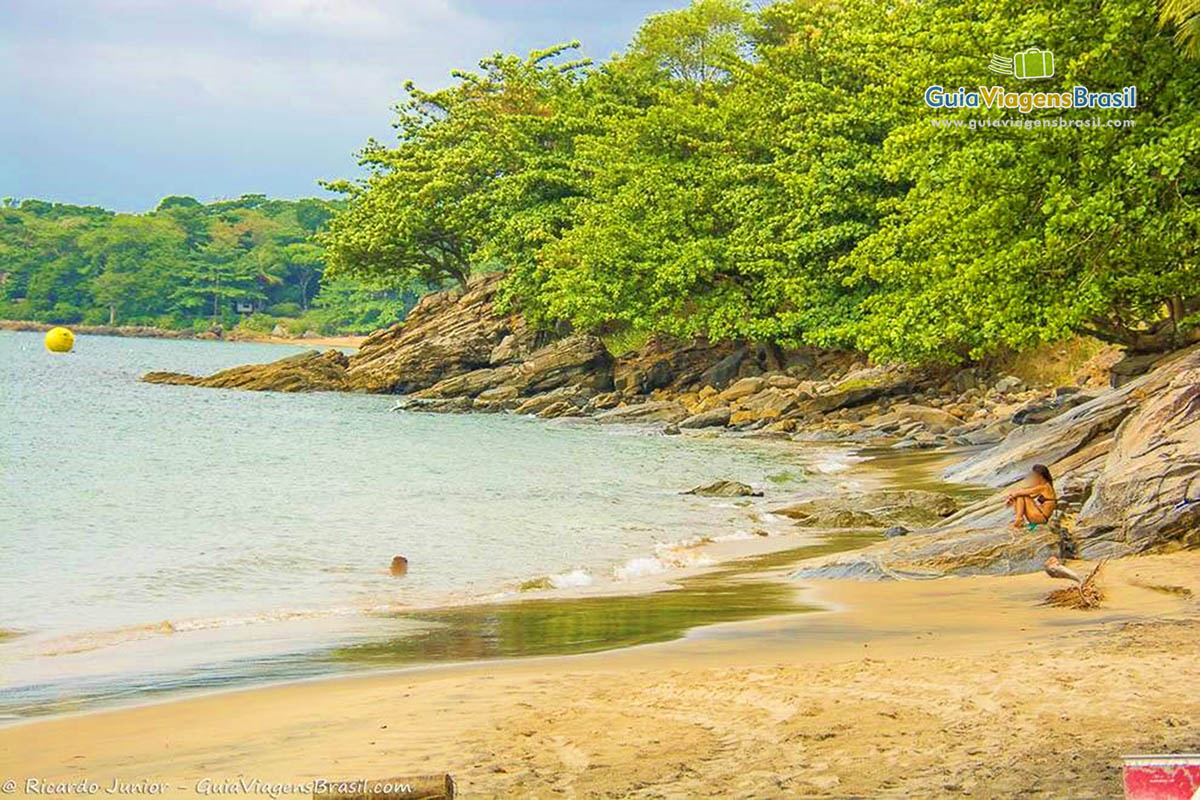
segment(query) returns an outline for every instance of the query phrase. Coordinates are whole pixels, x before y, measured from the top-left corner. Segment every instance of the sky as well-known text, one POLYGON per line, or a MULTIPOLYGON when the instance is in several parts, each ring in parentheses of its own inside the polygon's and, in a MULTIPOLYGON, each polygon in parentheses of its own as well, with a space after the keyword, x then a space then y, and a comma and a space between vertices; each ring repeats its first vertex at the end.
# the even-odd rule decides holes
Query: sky
POLYGON ((686 0, 0 0, 0 197, 37 198, 137 212, 152 209, 163 195, 184 194, 205 201, 253 192, 278 197, 322 196, 316 180, 358 176, 354 154, 370 136, 391 142, 392 106, 402 98, 405 79, 427 89, 447 85, 451 68, 473 68, 479 59, 498 51, 521 52, 579 38, 585 54, 598 60, 624 48, 645 15, 686 5, 686 0))

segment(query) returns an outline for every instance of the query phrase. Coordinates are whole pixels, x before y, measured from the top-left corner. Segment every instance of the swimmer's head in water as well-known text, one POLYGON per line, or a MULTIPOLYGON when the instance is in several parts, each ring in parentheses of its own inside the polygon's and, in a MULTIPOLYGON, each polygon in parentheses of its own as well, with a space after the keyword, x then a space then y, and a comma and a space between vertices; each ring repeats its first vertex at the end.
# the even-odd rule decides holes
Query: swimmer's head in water
POLYGON ((1048 468, 1041 464, 1036 464, 1031 467, 1031 474, 1037 478, 1039 478, 1048 484, 1052 484, 1053 480, 1050 472, 1048 468))

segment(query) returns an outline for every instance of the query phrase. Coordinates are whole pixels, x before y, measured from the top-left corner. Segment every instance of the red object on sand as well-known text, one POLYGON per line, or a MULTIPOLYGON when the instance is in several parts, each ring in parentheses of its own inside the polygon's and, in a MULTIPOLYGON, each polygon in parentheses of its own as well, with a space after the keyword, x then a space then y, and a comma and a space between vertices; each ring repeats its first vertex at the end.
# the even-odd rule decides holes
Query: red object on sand
POLYGON ((1200 754, 1176 754, 1172 755, 1141 755, 1124 757, 1124 788, 1126 800, 1200 800, 1200 754))

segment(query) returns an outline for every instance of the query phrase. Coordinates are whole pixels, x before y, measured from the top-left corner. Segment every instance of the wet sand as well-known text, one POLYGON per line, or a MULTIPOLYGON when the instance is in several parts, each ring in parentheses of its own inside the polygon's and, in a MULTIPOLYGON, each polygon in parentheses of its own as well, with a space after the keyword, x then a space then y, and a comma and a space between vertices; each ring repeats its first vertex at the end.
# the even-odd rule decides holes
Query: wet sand
POLYGON ((98 781, 163 781, 168 796, 194 796, 197 782, 239 778, 272 782, 450 771, 467 797, 1120 797, 1119 756, 1132 753, 1200 751, 1200 552, 1110 561, 1104 569, 1105 607, 1088 613, 1040 606, 1047 591, 1064 585, 1040 574, 895 583, 807 582, 800 598, 832 610, 700 628, 679 641, 587 655, 485 662, 268 687, 0 728, 0 777, 34 777, 98 781))

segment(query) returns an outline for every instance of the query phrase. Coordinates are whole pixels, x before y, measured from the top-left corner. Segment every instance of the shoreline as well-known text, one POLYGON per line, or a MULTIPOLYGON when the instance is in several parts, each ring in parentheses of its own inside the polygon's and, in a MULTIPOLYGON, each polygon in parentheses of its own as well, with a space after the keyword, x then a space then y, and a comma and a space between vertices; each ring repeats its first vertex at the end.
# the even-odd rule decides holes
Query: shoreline
MULTIPOLYGON (((302 337, 292 338, 267 335, 257 336, 236 335, 228 337, 219 337, 208 335, 197 335, 190 331, 164 329, 151 326, 105 326, 68 324, 64 326, 77 335, 90 336, 108 336, 122 338, 143 338, 224 342, 280 344, 302 347, 328 347, 358 350, 367 335, 322 336, 307 338, 302 337)), ((0 320, 0 329, 18 332, 44 332, 60 326, 56 324, 17 320, 0 320)))
MULTIPOLYGON (((269 638, 308 629, 325 643, 307 653, 286 653, 296 661, 272 674, 251 670, 231 677, 215 691, 239 691, 282 681, 307 680, 342 673, 357 675, 395 667, 350 664, 346 670, 305 671, 339 650, 367 649, 390 640, 389 624, 444 625, 459 631, 482 609, 496 609, 495 616, 521 618, 520 605, 557 605, 580 614, 585 606, 634 602, 651 608, 672 592, 686 594, 690 583, 730 572, 743 572, 750 561, 760 565, 749 570, 748 579, 768 578, 779 569, 768 561, 805 550, 805 559, 855 550, 881 539, 879 531, 794 527, 792 520, 769 512, 808 497, 791 490, 744 509, 739 522, 722 535, 696 535, 651 544, 621 564, 585 564, 562 574, 536 572, 517 582, 507 581, 466 596, 456 592, 400 604, 364 607, 352 614, 341 608, 310 608, 245 614, 237 620, 259 619, 258 624, 241 621, 220 625, 196 625, 208 618, 166 618, 107 629, 57 635, 21 632, 11 644, 24 650, 23 659, 65 658, 58 677, 78 693, 50 704, 34 698, 17 710, 13 724, 91 710, 127 708, 130 702, 111 699, 122 694, 120 682, 95 686, 88 682, 95 666, 69 666, 75 658, 95 658, 100 664, 121 663, 127 648, 138 648, 147 659, 172 647, 178 637, 198 638, 230 655, 255 632, 269 638), (359 633, 351 644, 336 648, 338 620, 349 620, 350 631, 370 624, 375 633, 359 633), (586 582, 571 581, 578 574, 585 575, 586 582)), ((970 496, 972 487, 944 482, 937 476, 941 468, 961 457, 952 453, 864 452, 860 447, 813 446, 846 454, 846 462, 824 477, 840 476, 838 494, 848 494, 920 484, 970 496)), ((126 677, 141 688, 132 704, 191 696, 204 681, 202 673, 178 686, 169 674, 158 677, 163 685, 140 683, 137 673, 126 677)), ((671 633, 661 634, 668 642, 687 637, 691 631, 714 623, 722 612, 695 610, 671 633)), ((596 651, 605 652, 632 646, 613 629, 596 651)), ((446 662, 445 655, 405 664, 403 668, 435 667, 446 662)), ((742 615, 757 618, 797 613, 798 606, 742 615)), ((752 438, 740 443, 772 450, 779 443, 752 438)), ((486 662, 497 656, 481 654, 470 660, 486 662)), ((270 658, 251 648, 252 658, 270 658)), ((736 446, 743 437, 727 436, 736 446)), ((194 640, 178 646, 196 647, 194 640)))
POLYGON ((95 781, 153 779, 169 782, 171 796, 192 796, 196 781, 240 776, 272 781, 450 771, 466 796, 658 796, 663 790, 686 794, 719 784, 745 796, 997 796, 1035 785, 1043 796, 1106 796, 1116 790, 1120 754, 1194 748, 1200 733, 1186 723, 1200 669, 1194 658, 1200 553, 1182 552, 1117 560, 1105 566, 1109 601, 1100 612, 1068 611, 1037 605, 1054 582, 1041 575, 959 578, 921 582, 807 581, 798 586, 802 602, 818 602, 830 610, 703 627, 673 641, 598 653, 445 665, 278 684, 0 727, 0 772, 95 781), (1152 589, 1149 580, 1190 589, 1192 597, 1152 589), (1077 759, 1065 766, 1053 753, 1074 746, 1077 759))

